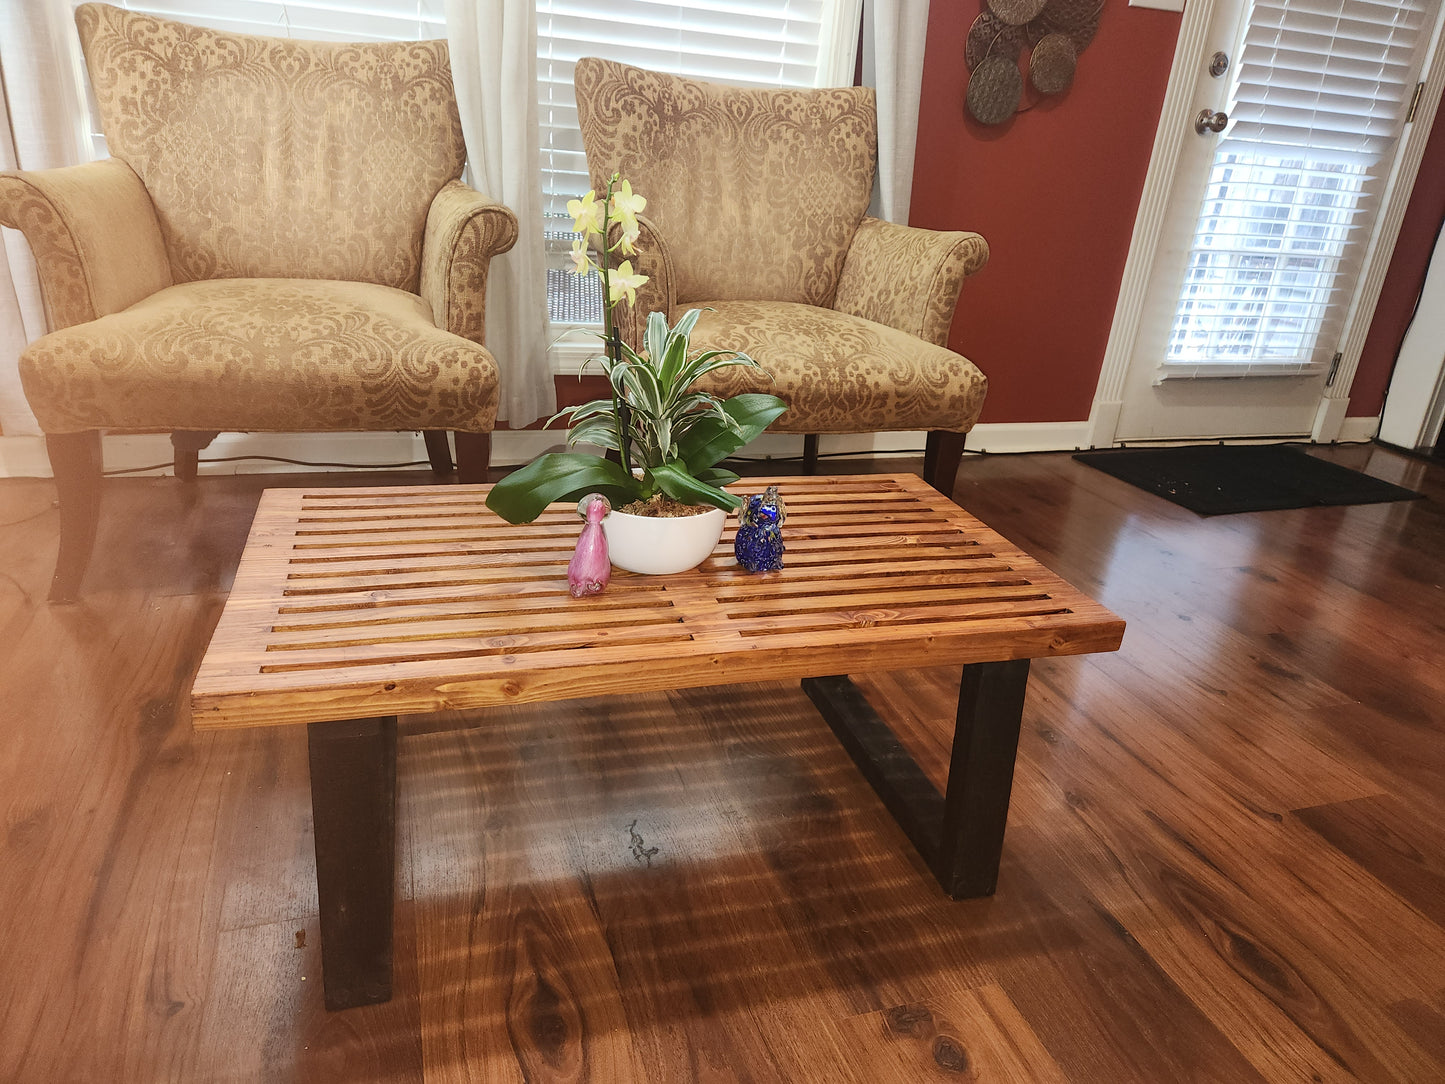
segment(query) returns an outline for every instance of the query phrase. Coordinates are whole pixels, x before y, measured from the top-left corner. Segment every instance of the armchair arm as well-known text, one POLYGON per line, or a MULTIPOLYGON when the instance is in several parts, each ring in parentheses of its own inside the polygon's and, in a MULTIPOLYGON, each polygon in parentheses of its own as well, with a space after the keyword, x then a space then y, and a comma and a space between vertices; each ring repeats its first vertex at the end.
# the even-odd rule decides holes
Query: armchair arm
POLYGON ((865 217, 849 248, 835 297, 834 309, 910 333, 936 345, 945 346, 964 278, 985 266, 989 253, 987 242, 977 233, 919 229, 865 217))
POLYGON ((431 203, 424 231, 419 294, 430 304, 436 325, 479 344, 484 344, 487 282, 491 258, 512 248, 518 237, 518 221, 513 211, 455 179, 442 187, 431 203))
POLYGON ((649 276, 648 282, 636 290, 636 301, 632 304, 621 304, 613 310, 614 321, 622 340, 637 350, 641 350, 647 318, 652 311, 662 311, 671 324, 673 307, 676 303, 674 271, 668 247, 657 227, 645 215, 638 215, 641 233, 636 245, 637 252, 629 258, 632 262, 635 272, 649 276))
POLYGON ((141 180, 124 161, 113 158, 81 165, 38 171, 0 172, 0 224, 22 230, 35 257, 50 330, 56 330, 117 312, 172 284, 173 278, 155 209, 141 180))

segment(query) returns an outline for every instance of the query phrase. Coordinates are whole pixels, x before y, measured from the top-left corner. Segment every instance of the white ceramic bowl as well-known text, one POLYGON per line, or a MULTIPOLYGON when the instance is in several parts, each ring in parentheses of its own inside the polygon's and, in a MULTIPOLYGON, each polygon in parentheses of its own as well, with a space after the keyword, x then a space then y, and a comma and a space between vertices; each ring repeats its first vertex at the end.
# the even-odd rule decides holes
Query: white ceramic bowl
POLYGON ((694 568, 710 555, 720 540, 727 515, 722 509, 714 508, 694 516, 666 518, 639 516, 613 510, 600 522, 608 543, 609 557, 615 567, 642 574, 672 574, 694 568))

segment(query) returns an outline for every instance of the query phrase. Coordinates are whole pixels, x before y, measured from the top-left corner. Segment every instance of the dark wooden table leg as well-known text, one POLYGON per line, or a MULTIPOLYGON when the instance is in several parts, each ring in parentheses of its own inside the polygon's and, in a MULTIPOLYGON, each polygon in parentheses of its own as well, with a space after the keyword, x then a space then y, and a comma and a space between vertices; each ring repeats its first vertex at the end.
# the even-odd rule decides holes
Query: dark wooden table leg
POLYGON ((325 1004, 329 1011, 389 1001, 392 991, 396 786, 396 721, 395 716, 308 724, 308 738, 325 1004))
POLYGON ((947 793, 942 796, 863 696, 845 675, 802 680, 803 688, 926 862, 949 897, 960 899, 992 895, 996 885, 1029 669, 1028 659, 965 666, 962 677, 947 793))
POLYGON ((994 894, 1000 863, 1030 663, 1027 659, 967 666, 963 669, 941 833, 932 868, 946 892, 953 898, 972 898, 994 894))

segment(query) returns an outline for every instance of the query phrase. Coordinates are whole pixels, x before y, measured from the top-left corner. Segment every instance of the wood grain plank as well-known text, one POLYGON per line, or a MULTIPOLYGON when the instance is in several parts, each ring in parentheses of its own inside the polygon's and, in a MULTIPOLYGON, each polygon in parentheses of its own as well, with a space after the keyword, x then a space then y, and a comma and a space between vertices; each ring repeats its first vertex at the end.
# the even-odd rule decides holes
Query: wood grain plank
POLYGON ((1003 989, 994 985, 943 995, 849 1019, 838 1024, 850 1063, 867 1079, 881 1080, 942 1081, 974 1080, 1014 1084, 1065 1084, 1070 1079, 1050 1055, 1003 989))
POLYGON ((430 825, 427 834, 413 836, 416 927, 422 962, 421 1037, 429 1081, 569 1081, 630 1079, 632 1058, 622 999, 608 949, 583 889, 570 874, 566 834, 550 833, 530 814, 536 784, 516 767, 515 749, 526 744, 535 717, 507 715, 494 721, 495 730, 430 734, 407 741, 401 773, 405 817, 430 825))

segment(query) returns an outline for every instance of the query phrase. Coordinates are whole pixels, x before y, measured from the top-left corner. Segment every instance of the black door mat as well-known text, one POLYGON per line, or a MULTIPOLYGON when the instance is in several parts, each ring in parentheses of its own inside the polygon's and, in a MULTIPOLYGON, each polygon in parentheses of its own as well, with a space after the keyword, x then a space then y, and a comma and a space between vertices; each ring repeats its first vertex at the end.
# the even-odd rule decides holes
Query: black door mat
POLYGON ((1414 499, 1423 495, 1307 454, 1301 449, 1285 445, 1211 445, 1111 450, 1075 454, 1074 459, 1205 516, 1315 506, 1358 504, 1414 499))

